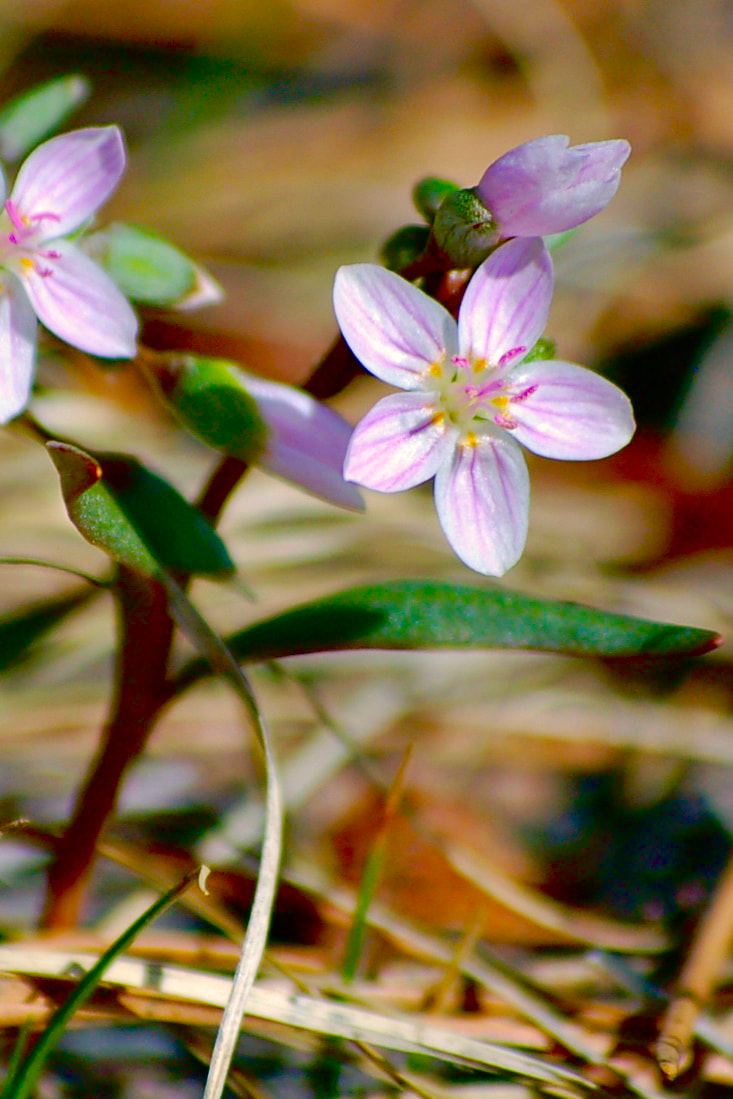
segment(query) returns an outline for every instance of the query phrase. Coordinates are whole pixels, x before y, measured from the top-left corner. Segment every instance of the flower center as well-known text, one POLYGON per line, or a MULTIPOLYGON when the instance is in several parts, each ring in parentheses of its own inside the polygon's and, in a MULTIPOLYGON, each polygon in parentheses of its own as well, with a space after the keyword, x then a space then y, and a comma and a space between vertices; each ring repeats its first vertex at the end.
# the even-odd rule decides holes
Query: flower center
POLYGON ((60 253, 52 249, 44 249, 34 243, 43 222, 59 220, 57 215, 50 213, 41 213, 29 218, 21 213, 9 198, 5 204, 5 209, 0 215, 0 267, 10 270, 22 278, 34 272, 43 277, 48 277, 54 272, 44 261, 60 259, 60 253))
POLYGON ((444 416, 459 428, 468 444, 475 445, 477 432, 488 422, 508 430, 514 430, 518 425, 512 415, 511 406, 527 398, 536 390, 536 386, 521 388, 512 383, 512 365, 527 352, 527 347, 517 347, 504 354, 496 364, 488 363, 484 358, 456 356, 441 363, 431 364, 426 379, 426 388, 436 389, 444 416))

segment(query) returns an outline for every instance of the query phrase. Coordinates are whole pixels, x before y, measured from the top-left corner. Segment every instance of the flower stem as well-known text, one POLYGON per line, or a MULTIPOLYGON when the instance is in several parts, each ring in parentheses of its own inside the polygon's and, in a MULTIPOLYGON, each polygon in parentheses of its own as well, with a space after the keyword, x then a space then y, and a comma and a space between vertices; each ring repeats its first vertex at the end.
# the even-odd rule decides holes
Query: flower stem
POLYGON ((231 456, 224 456, 215 467, 199 497, 196 506, 203 517, 211 524, 215 525, 229 497, 246 473, 249 467, 247 463, 241 459, 231 456))

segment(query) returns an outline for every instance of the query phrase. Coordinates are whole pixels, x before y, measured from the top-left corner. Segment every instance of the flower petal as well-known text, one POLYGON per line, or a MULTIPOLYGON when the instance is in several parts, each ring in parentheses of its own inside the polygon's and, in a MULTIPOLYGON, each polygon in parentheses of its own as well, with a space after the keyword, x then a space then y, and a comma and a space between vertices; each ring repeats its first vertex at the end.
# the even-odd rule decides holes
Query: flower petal
POLYGON ((457 445, 453 462, 439 471, 435 483, 435 503, 442 528, 451 546, 459 558, 471 568, 486 575, 501 576, 517 562, 524 548, 528 529, 529 481, 526 463, 519 447, 506 432, 496 429, 484 433, 472 444, 457 445))
POLYGON ((431 394, 410 392, 393 394, 381 399, 360 422, 354 431, 345 462, 344 474, 347 479, 381 492, 396 492, 411 488, 433 477, 441 465, 449 461, 455 442, 456 430, 448 424, 431 394))
POLYGON ((94 355, 109 358, 132 358, 136 351, 137 318, 127 300, 107 274, 73 244, 67 241, 55 241, 52 253, 39 258, 37 262, 22 269, 21 275, 24 286, 38 317, 49 330, 70 344, 94 355))
POLYGON ((359 489, 345 481, 342 470, 352 428, 338 413, 310 397, 307 393, 289 386, 259 378, 242 372, 244 385, 256 401, 260 412, 271 433, 265 453, 258 462, 262 467, 331 503, 352 510, 363 510, 364 506, 359 489))
POLYGON ((535 453, 555 459, 586 460, 602 458, 614 453, 630 441, 635 428, 632 406, 625 394, 613 384, 588 369, 569 363, 557 361, 538 361, 517 367, 510 376, 511 390, 519 399, 510 400, 508 415, 518 425, 512 432, 514 438, 535 453))
POLYGON ((13 276, 5 273, 0 288, 0 423, 6 423, 20 413, 28 404, 34 371, 37 323, 33 310, 21 285, 13 276))
POLYGON ((456 353, 456 329, 454 320, 443 306, 394 273, 372 264, 358 264, 340 268, 336 275, 334 287, 334 307, 337 320, 346 341, 355 355, 370 372, 387 383, 408 390, 420 388, 422 376, 430 365, 456 353))
POLYGON ((524 143, 501 157, 486 170, 477 188, 478 195, 491 213, 504 237, 544 235, 566 231, 584 222, 602 210, 615 194, 620 182, 620 171, 630 152, 629 143, 623 140, 604 141, 569 147, 569 139, 562 135, 553 135, 524 143))
POLYGON ((496 365, 504 355, 519 348, 529 351, 545 329, 553 288, 553 268, 549 254, 541 238, 513 239, 499 247, 477 270, 470 282, 460 308, 458 325, 461 354, 469 354, 496 365))
POLYGON ((118 184, 125 167, 125 151, 121 133, 116 125, 78 130, 50 139, 33 151, 22 165, 10 196, 20 214, 32 221, 37 219, 38 230, 34 237, 36 243, 64 236, 78 228, 104 203, 118 184))

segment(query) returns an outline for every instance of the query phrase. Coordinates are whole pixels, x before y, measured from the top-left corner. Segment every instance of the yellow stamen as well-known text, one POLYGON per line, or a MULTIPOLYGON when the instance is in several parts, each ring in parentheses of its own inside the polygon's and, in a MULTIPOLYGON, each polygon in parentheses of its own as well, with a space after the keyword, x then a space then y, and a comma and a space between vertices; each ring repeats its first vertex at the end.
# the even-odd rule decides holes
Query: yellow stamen
POLYGON ((440 426, 444 423, 446 416, 444 411, 438 410, 432 415, 431 423, 436 426, 440 426))
POLYGON ((32 270, 34 265, 33 261, 27 257, 21 257, 20 262, 21 266, 28 270, 32 270))
POLYGON ((433 363, 429 368, 428 373, 435 377, 442 377, 442 373, 443 373, 441 365, 437 363, 433 363))
POLYGON ((462 441, 461 440, 463 446, 474 448, 478 443, 478 439, 475 433, 471 431, 467 431, 466 435, 462 441))
POLYGON ((472 369, 474 373, 478 374, 483 372, 487 366, 487 360, 483 358, 479 358, 474 360, 472 369))
POLYGON ((505 396, 498 396, 491 399, 491 403, 501 411, 505 411, 509 406, 510 401, 509 397, 505 396))

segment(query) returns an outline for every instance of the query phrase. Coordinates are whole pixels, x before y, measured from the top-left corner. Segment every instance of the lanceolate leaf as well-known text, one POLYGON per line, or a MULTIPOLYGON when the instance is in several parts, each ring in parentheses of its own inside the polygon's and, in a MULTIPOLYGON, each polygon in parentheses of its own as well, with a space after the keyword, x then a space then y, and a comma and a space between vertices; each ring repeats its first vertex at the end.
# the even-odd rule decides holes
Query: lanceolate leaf
POLYGON ((70 519, 87 541, 100 548, 117 561, 148 575, 156 575, 163 569, 194 574, 229 574, 234 567, 223 542, 192 505, 164 480, 148 470, 134 458, 118 454, 104 454, 95 458, 68 444, 53 442, 47 446, 60 476, 62 492, 70 519))
MULTIPOLYGON (((582 656, 625 658, 666 658, 699 655, 715 647, 720 639, 713 631, 651 621, 598 610, 583 605, 532 598, 512 591, 425 581, 398 581, 380 585, 361 587, 306 604, 242 630, 228 639, 227 646, 240 662, 254 662, 319 651, 351 649, 476 648, 539 650, 582 656)), ((190 665, 182 671, 178 684, 184 686, 207 673, 202 666, 190 665)))

